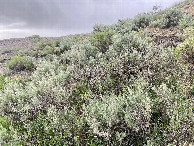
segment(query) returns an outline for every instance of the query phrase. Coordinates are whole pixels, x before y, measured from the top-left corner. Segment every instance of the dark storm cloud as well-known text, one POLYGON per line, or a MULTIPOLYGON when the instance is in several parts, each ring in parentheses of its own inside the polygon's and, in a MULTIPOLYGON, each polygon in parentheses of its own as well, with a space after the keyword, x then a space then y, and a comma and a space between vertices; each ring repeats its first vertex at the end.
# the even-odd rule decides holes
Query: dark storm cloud
POLYGON ((13 30, 12 34, 21 34, 20 36, 24 36, 23 34, 38 34, 46 36, 52 35, 53 36, 61 35, 65 35, 69 33, 73 33, 88 32, 92 30, 92 26, 97 23, 110 24, 114 23, 119 19, 136 16, 139 13, 147 11, 151 11, 154 5, 160 5, 164 7, 168 6, 179 0, 116 0, 0 0, 0 39, 4 37, 10 37, 9 33, 13 30))
POLYGON ((48 27, 52 26, 53 22, 57 22, 57 17, 54 16, 59 16, 61 13, 59 9, 57 9, 56 3, 53 2, 55 1, 41 0, 1 0, 0 3, 1 8, 0 11, 0 18, 4 18, 8 20, 1 23, 9 23, 11 19, 12 21, 12 23, 19 22, 26 22, 26 24, 30 27, 41 27, 41 26, 45 27, 49 26, 48 27))

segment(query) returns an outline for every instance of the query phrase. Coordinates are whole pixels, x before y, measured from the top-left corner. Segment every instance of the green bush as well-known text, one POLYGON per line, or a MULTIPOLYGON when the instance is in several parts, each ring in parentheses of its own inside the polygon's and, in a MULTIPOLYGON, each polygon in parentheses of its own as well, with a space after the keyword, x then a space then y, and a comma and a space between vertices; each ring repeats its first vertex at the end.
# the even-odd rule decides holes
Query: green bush
POLYGON ((142 13, 144 14, 140 14, 136 16, 133 20, 133 23, 132 30, 135 30, 136 31, 141 28, 145 28, 145 27, 149 26, 149 25, 152 20, 153 15, 150 13, 142 13))
POLYGON ((60 57, 61 61, 62 62, 66 64, 73 64, 79 66, 86 66, 89 62, 90 59, 95 57, 98 51, 97 48, 91 45, 90 40, 86 39, 79 41, 74 45, 72 46, 70 50, 65 51, 60 57))
POLYGON ((183 17, 183 12, 181 10, 175 9, 170 9, 166 11, 165 11, 164 15, 164 19, 166 22, 165 27, 170 28, 168 27, 177 26, 179 22, 183 17))
POLYGON ((113 46, 116 51, 121 52, 123 51, 121 50, 129 50, 127 51, 131 52, 135 50, 139 52, 146 52, 146 48, 150 46, 150 45, 147 41, 147 40, 142 37, 146 37, 145 36, 141 37, 137 32, 133 31, 132 31, 124 34, 117 34, 113 35, 113 39, 112 37, 113 42, 113 46))
POLYGON ((54 52, 54 48, 50 46, 47 45, 43 50, 42 54, 44 55, 42 56, 45 56, 49 54, 53 54, 54 52))
POLYGON ((58 39, 56 42, 55 40, 54 47, 59 47, 60 45, 60 41, 58 39))
POLYGON ((7 118, 6 116, 0 116, 0 143, 3 144, 9 143, 9 142, 11 139, 11 134, 13 134, 10 129, 10 123, 7 118))
POLYGON ((184 17, 184 13, 180 10, 175 8, 169 8, 171 9, 164 10, 162 15, 160 19, 157 19, 153 21, 150 25, 154 27, 167 28, 173 27, 178 25, 179 23, 180 25, 180 21, 182 21, 184 17))
POLYGON ((179 29, 183 29, 187 27, 194 26, 194 17, 193 19, 192 15, 188 14, 184 14, 182 19, 179 21, 178 26, 179 29))
POLYGON ((3 89, 4 87, 5 81, 5 77, 1 75, 0 76, 0 89, 3 89))
POLYGON ((111 38, 112 34, 111 33, 108 29, 103 32, 98 32, 94 33, 92 38, 91 39, 91 44, 99 49, 100 52, 104 53, 108 50, 109 46, 110 44, 111 46, 112 40, 111 42, 111 38))
POLYGON ((194 47, 193 49, 194 41, 194 34, 193 36, 194 31, 194 27, 187 27, 184 31, 184 38, 185 40, 181 43, 179 43, 177 47, 174 50, 175 55, 180 56, 180 54, 182 58, 185 62, 193 64, 194 63, 193 60, 194 54, 193 56, 194 52, 194 47))
POLYGON ((38 41, 37 41, 32 50, 28 51, 28 55, 31 56, 38 58, 42 57, 46 57, 48 55, 54 55, 54 54, 59 56, 62 53, 60 47, 60 41, 54 41, 56 42, 48 41, 40 40, 38 41))
POLYGON ((74 44, 74 39, 72 38, 65 38, 61 41, 60 45, 61 53, 64 53, 62 52, 67 51, 71 49, 71 46, 75 45, 74 44))
POLYGON ((32 35, 31 38, 34 43, 36 43, 40 41, 40 36, 38 35, 32 35))
MULTIPOLYGON (((102 138, 105 143, 110 144, 118 145, 120 144, 129 145, 133 144, 138 145, 143 145, 151 141, 155 144, 160 145, 175 144, 177 138, 181 136, 181 133, 184 135, 188 135, 191 139, 192 132, 188 130, 193 126, 188 122, 192 120, 192 112, 191 106, 188 99, 186 99, 184 94, 174 92, 165 85, 164 84, 157 88, 153 88, 153 92, 149 91, 149 86, 140 80, 136 82, 136 85, 131 88, 126 88, 123 94, 119 96, 111 95, 108 97, 103 97, 100 99, 92 100, 90 104, 84 107, 84 113, 86 120, 90 127, 91 132, 96 135, 102 138), (188 124, 186 127, 180 122, 185 120, 187 119, 188 124), (179 134, 178 130, 182 131, 179 134), (187 127, 187 130, 183 129, 187 127)), ((179 142, 183 143, 185 137, 181 137, 179 142)))
POLYGON ((148 26, 149 26, 149 25, 153 19, 153 14, 151 13, 145 13, 137 15, 134 19, 128 19, 130 18, 126 19, 120 20, 115 24, 111 26, 110 27, 110 28, 115 30, 121 33, 121 32, 125 33, 125 32, 127 33, 128 31, 128 33, 133 30, 133 31, 137 31, 142 28, 144 28, 148 26))
POLYGON ((100 137, 104 137, 104 142, 109 142, 115 145, 124 144, 124 145, 129 144, 136 144, 143 145, 143 140, 146 136, 146 127, 149 127, 149 124, 151 116, 151 112, 152 104, 150 99, 140 87, 138 91, 131 90, 130 88, 127 88, 121 96, 110 95, 109 97, 103 97, 99 100, 100 99, 92 100, 88 106, 84 107, 84 113, 86 120, 89 125, 92 132, 100 137), (141 132, 145 132, 145 135, 142 133, 141 132), (141 139, 135 139, 139 137, 141 139))
POLYGON ((28 57, 20 56, 16 56, 12 57, 9 61, 6 62, 7 67, 12 70, 16 72, 19 71, 28 70, 32 71, 34 68, 35 67, 33 63, 33 59, 28 57))

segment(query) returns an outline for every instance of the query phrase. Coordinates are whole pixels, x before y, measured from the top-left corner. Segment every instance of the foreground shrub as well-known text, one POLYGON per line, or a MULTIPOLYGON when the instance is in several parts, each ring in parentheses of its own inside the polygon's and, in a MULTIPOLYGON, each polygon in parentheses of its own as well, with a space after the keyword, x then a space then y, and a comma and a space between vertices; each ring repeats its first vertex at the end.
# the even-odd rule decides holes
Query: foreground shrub
POLYGON ((185 95, 178 91, 174 92, 170 89, 164 84, 157 88, 152 88, 152 91, 148 90, 151 88, 141 80, 136 82, 136 85, 131 88, 126 88, 123 94, 119 96, 111 95, 107 97, 105 96, 100 99, 92 100, 89 105, 84 106, 84 116, 86 120, 90 127, 91 132, 99 137, 103 138, 103 141, 107 144, 120 145, 118 144, 131 145, 142 145, 147 144, 151 142, 155 145, 163 145, 172 144, 174 145, 187 142, 191 142, 193 132, 189 130, 192 126, 191 122, 192 118, 192 111, 189 99, 185 99, 185 95))
POLYGON ((136 143, 142 145, 144 140, 143 140, 146 136, 146 127, 149 127, 149 120, 150 122, 152 104, 147 94, 140 90, 134 91, 128 88, 124 94, 119 96, 112 95, 108 97, 104 97, 100 100, 92 100, 90 104, 84 108, 86 120, 90 127, 93 133, 99 136, 104 138, 104 141, 109 142, 115 145, 122 144, 128 145, 136 143), (140 133, 144 131, 144 134, 140 133), (137 138, 141 138, 138 141, 137 138))

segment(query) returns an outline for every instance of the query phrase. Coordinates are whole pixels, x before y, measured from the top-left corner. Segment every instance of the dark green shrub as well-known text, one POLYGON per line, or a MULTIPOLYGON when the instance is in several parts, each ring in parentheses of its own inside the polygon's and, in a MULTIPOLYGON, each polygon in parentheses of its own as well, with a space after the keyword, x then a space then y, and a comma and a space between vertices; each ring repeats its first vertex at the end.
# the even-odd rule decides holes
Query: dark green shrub
POLYGON ((1 116, 0 114, 0 144, 4 145, 8 144, 7 145, 11 144, 10 142, 12 139, 12 134, 14 134, 13 131, 12 132, 10 128, 11 125, 9 121, 6 116, 1 116))
POLYGON ((103 32, 98 32, 94 33, 91 39, 91 44, 99 49, 100 52, 105 53, 108 49, 112 42, 111 38, 112 34, 111 33, 108 29, 103 32))
POLYGON ((181 10, 175 9, 170 9, 166 11, 165 11, 164 15, 164 19, 166 22, 165 27, 170 28, 168 27, 177 26, 179 22, 183 17, 183 12, 181 10))
POLYGON ((135 17, 132 22, 133 22, 132 30, 135 30, 136 31, 141 28, 145 28, 145 27, 149 26, 150 22, 152 21, 152 17, 153 17, 151 13, 143 13, 145 14, 140 14, 135 17))
POLYGON ((4 76, 0 75, 0 89, 3 89, 4 88, 5 78, 4 76))
POLYGON ((50 46, 47 45, 43 50, 42 52, 42 56, 45 56, 49 54, 53 54, 54 52, 54 48, 50 46))
POLYGON ((171 8, 171 9, 164 10, 162 15, 160 16, 162 17, 155 20, 151 23, 151 26, 156 27, 164 28, 168 28, 173 27, 178 25, 183 18, 184 17, 184 13, 180 10, 175 8, 171 8))
POLYGON ((6 62, 8 68, 14 71, 19 71, 28 70, 32 71, 34 68, 33 60, 30 58, 22 56, 16 56, 12 57, 9 61, 6 62))
POLYGON ((60 41, 58 40, 56 41, 55 42, 54 47, 59 47, 60 45, 60 41))

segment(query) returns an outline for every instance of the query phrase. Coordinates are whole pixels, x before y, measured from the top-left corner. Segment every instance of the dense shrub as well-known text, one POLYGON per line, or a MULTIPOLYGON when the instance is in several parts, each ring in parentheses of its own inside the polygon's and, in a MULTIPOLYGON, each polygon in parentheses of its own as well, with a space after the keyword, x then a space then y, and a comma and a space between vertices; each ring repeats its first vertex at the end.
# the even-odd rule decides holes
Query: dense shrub
POLYGON ((153 19, 153 14, 151 13, 145 13, 137 15, 134 19, 128 19, 130 18, 126 19, 120 20, 115 24, 114 24, 111 26, 108 27, 110 28, 117 31, 121 33, 124 33, 129 32, 133 30, 133 31, 137 31, 142 28, 146 28, 145 27, 149 26, 149 25, 153 19))
POLYGON ((3 89, 4 88, 5 78, 4 76, 0 75, 0 89, 3 89))
POLYGON ((193 27, 187 28, 185 33, 188 35, 189 32, 191 34, 188 36, 184 36, 187 38, 183 41, 185 42, 180 43, 177 47, 176 50, 180 52, 181 54, 182 52, 182 58, 183 56, 184 60, 192 64, 194 64, 194 59, 193 61, 194 55, 194 46, 193 48, 194 44, 194 37, 193 32, 194 34, 194 28, 193 27))
POLYGON ((112 42, 111 38, 112 34, 110 31, 111 30, 106 29, 108 30, 106 30, 102 32, 98 32, 94 33, 92 38, 91 39, 91 44, 99 49, 100 52, 105 53, 108 49, 112 42))
POLYGON ((84 112, 86 120, 90 127, 90 130, 95 134, 103 138, 105 143, 109 144, 120 145, 118 144, 131 145, 133 144, 138 145, 143 145, 150 141, 156 145, 166 145, 170 143, 177 144, 177 138, 181 136, 180 141, 185 140, 184 134, 188 136, 186 139, 191 139, 192 132, 188 130, 193 126, 189 123, 191 122, 192 114, 190 105, 189 100, 185 98, 185 95, 174 93, 164 84, 158 88, 154 88, 152 92, 156 94, 152 94, 148 90, 149 86, 140 80, 133 88, 126 88, 123 94, 119 96, 111 95, 108 97, 102 97, 102 99, 92 100, 90 104, 84 107, 84 112), (186 120, 186 118, 188 123, 187 130, 182 127, 184 127, 180 122, 186 120), (178 129, 182 131, 183 135, 179 133, 176 133, 178 129))
MULTIPOLYGON (((151 26, 163 28, 167 28, 171 27, 176 26, 181 22, 179 21, 184 21, 184 14, 181 10, 174 8, 169 8, 171 9, 164 10, 162 15, 160 19, 157 19, 151 23, 151 26)), ((187 19, 188 21, 188 18, 187 19)))
POLYGON ((53 54, 54 52, 54 48, 52 47, 47 45, 43 50, 42 55, 45 56, 49 54, 53 54))
POLYGON ((113 45, 114 49, 118 51, 119 52, 123 51, 122 50, 131 52, 135 50, 139 52, 139 53, 142 52, 146 52, 146 47, 147 49, 149 45, 150 47, 150 44, 136 32, 134 31, 132 31, 128 33, 123 34, 125 35, 119 34, 115 34, 113 37, 113 45))
POLYGON ((132 30, 135 30, 136 31, 141 28, 145 28, 145 27, 149 26, 149 25, 152 20, 153 15, 150 13, 142 13, 144 14, 140 14, 136 16, 133 20, 133 23, 132 30))
POLYGON ((127 18, 129 19, 124 19, 120 20, 120 18, 117 23, 112 25, 111 27, 110 25, 111 29, 112 29, 120 33, 123 32, 123 33, 128 32, 130 32, 132 29, 133 24, 132 23, 132 19, 131 19, 127 18))
POLYGON ((34 68, 34 64, 33 59, 29 57, 19 56, 15 56, 13 57, 8 61, 6 63, 8 68, 14 71, 30 70, 31 72, 34 68))
POLYGON ((12 141, 13 139, 14 131, 10 128, 12 128, 11 125, 11 124, 6 116, 0 116, 0 144, 4 145, 8 144, 6 145, 11 145, 15 143, 15 144, 18 142, 14 142, 12 141))
POLYGON ((60 55, 62 53, 60 47, 60 41, 54 41, 56 42, 45 40, 41 40, 41 39, 37 41, 36 41, 34 46, 33 49, 30 50, 26 53, 30 56, 38 58, 43 57, 44 57, 55 54, 56 55, 60 55))
POLYGON ((192 16, 193 15, 188 14, 184 14, 182 19, 180 20, 178 24, 178 28, 183 29, 187 27, 194 26, 194 20, 192 16))
POLYGON ((79 41, 75 44, 71 46, 71 49, 66 51, 61 54, 60 59, 60 61, 66 64, 74 64, 78 66, 84 66, 88 64, 90 59, 95 57, 98 52, 99 52, 96 47, 92 46, 92 45, 88 39, 84 39, 84 40, 79 41))
POLYGON ((164 14, 164 19, 166 22, 165 27, 169 28, 169 27, 178 25, 179 22, 183 16, 183 12, 181 10, 175 9, 171 9, 167 10, 164 14))
POLYGON ((149 125, 150 120, 151 116, 151 112, 152 104, 150 99, 146 93, 142 90, 135 91, 127 88, 121 96, 110 95, 109 97, 104 97, 100 100, 98 99, 92 100, 90 104, 84 108, 84 112, 86 120, 89 125, 92 132, 100 137, 103 137, 105 142, 109 143, 109 142, 115 145, 123 144, 128 145, 135 143, 141 145, 143 144, 143 140, 146 136, 146 130, 149 125), (143 139, 135 139, 139 137, 143 139), (141 135, 140 137, 137 135, 141 135))
MULTIPOLYGON (((193 143, 193 115, 192 110, 193 84, 192 80, 193 54, 193 27, 185 28, 185 34, 181 43, 175 48, 164 48, 151 41, 153 37, 144 31, 144 28, 150 25, 150 21, 160 19, 159 22, 165 19, 164 28, 180 25, 184 20, 191 20, 183 17, 181 11, 174 9, 170 9, 163 12, 159 12, 158 16, 153 18, 152 13, 139 15, 133 19, 118 20, 120 21, 112 26, 96 25, 92 34, 86 37, 82 36, 66 37, 62 42, 46 42, 38 41, 33 50, 35 57, 44 57, 37 59, 36 68, 32 73, 28 80, 16 79, 8 80, 2 76, 0 79, 0 142, 6 145, 162 145, 181 145, 193 143)), ((10 69, 15 69, 20 70, 27 69, 26 60, 30 57, 18 56, 14 56, 7 64, 10 69)), ((189 26, 184 24, 183 28, 189 26)))
POLYGON ((61 53, 62 52, 67 51, 71 49, 72 48, 70 47, 74 45, 74 39, 72 38, 65 38, 60 44, 61 53))

